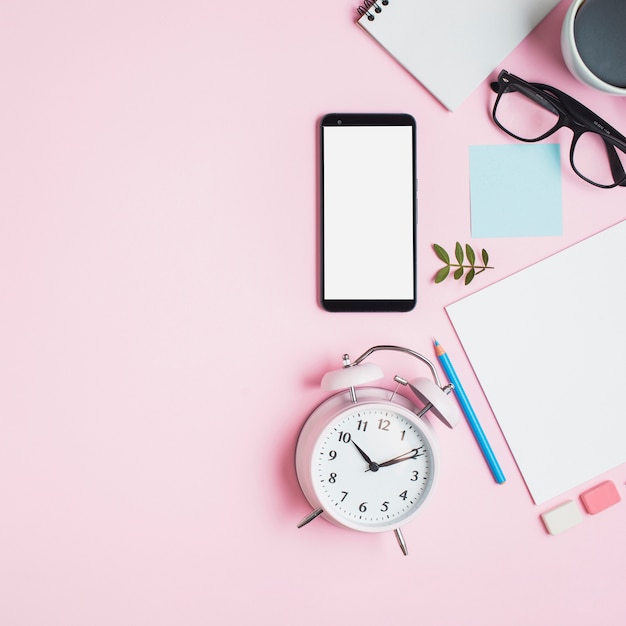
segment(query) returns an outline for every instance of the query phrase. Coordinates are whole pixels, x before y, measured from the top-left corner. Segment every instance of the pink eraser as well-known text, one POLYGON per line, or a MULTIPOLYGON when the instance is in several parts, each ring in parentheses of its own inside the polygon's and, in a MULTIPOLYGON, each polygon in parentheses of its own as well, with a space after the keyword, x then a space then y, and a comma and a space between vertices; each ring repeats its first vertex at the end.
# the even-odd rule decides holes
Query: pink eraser
POLYGON ((574 501, 569 500, 540 515, 548 532, 553 535, 558 534, 582 522, 582 517, 578 507, 574 501))
POLYGON ((589 514, 596 514, 619 502, 621 498, 614 483, 609 479, 582 493, 580 497, 585 508, 589 514))

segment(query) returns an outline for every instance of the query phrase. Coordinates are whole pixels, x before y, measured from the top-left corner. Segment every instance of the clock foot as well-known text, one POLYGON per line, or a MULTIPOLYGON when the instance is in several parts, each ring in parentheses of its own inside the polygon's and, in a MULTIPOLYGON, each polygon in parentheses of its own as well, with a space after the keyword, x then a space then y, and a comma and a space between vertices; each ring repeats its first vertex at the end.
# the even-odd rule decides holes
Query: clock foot
POLYGON ((297 526, 297 528, 300 528, 312 521, 321 514, 323 513, 323 509, 322 508, 318 508, 306 516, 297 526))
POLYGON ((407 546, 401 531, 399 530, 401 529, 395 529, 394 532, 395 535, 401 550, 406 557, 408 555, 408 551, 407 546))

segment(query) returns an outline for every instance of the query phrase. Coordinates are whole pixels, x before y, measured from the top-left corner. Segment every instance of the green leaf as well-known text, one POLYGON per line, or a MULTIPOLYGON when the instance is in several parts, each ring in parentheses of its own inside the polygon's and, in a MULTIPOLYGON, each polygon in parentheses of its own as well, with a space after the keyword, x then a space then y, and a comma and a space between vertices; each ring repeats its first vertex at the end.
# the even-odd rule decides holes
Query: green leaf
POLYGON ((463 248, 459 242, 456 242, 455 251, 455 256, 459 265, 463 265, 464 255, 463 248))
POLYGON ((454 280, 461 280, 464 276, 464 281, 465 285, 469 285, 475 278, 479 274, 483 272, 487 269, 494 269, 489 264, 490 259, 486 250, 478 248, 474 249, 469 243, 463 243, 456 241, 454 248, 454 256, 457 261, 451 260, 451 255, 440 244, 432 244, 433 249, 438 258, 446 265, 440 268, 436 273, 434 277, 434 283, 441 283, 452 274, 454 280), (477 253, 480 249, 480 255, 477 253))
POLYGON ((434 282, 439 283, 446 279, 450 271, 450 265, 447 265, 443 267, 436 273, 434 282))
POLYGON ((448 264, 450 263, 450 259, 448 254, 445 249, 441 246, 437 244, 433 244, 433 248, 436 254, 444 263, 448 264))

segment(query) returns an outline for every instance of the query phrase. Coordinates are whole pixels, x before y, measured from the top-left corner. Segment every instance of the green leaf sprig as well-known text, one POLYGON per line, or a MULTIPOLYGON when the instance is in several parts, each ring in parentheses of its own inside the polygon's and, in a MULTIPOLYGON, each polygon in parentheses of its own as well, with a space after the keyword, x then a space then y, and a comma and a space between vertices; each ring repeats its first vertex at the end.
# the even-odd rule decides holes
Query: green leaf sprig
POLYGON ((456 268, 453 273, 454 280, 458 280, 462 278, 467 269, 464 282, 466 286, 473 280, 475 276, 483 272, 487 269, 495 269, 488 265, 489 261, 489 255, 485 249, 481 250, 480 257, 483 265, 475 263, 477 259, 475 250, 468 244, 465 245, 465 251, 460 242, 456 242, 454 255, 457 262, 452 263, 449 255, 443 247, 437 244, 433 244, 433 248, 437 257, 445 263, 444 267, 440 268, 435 275, 434 283, 439 283, 447 278, 452 268, 456 268), (468 264, 463 264, 466 259, 468 264))

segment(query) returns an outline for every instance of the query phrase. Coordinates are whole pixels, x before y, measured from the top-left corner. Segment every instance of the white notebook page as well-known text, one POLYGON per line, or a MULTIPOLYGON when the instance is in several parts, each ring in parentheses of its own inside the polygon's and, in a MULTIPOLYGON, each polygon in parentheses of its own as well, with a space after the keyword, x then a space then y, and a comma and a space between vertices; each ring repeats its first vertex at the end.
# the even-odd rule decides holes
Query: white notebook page
POLYGON ((358 20, 358 24, 372 36, 402 65, 450 110, 454 110, 504 59, 540 22, 558 4, 560 0, 475 0, 471 2, 455 0, 390 0, 386 7, 380 0, 375 4, 381 9, 379 14, 372 8, 358 20))

